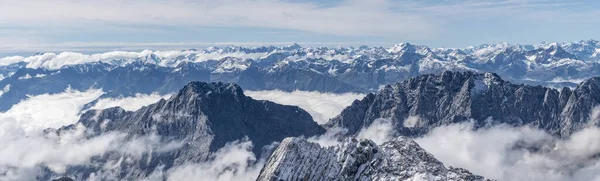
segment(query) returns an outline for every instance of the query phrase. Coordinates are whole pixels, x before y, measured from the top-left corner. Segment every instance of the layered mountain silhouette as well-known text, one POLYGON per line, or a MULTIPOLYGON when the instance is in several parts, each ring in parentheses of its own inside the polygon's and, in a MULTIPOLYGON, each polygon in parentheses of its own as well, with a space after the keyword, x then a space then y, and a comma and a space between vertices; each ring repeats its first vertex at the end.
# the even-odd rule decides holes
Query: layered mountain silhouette
POLYGON ((600 74, 600 42, 593 40, 568 43, 546 43, 538 45, 526 45, 494 44, 459 49, 445 48, 430 48, 426 46, 402 43, 387 49, 380 47, 344 47, 338 48, 316 47, 303 48, 296 44, 291 46, 279 47, 268 46, 251 48, 231 46, 221 48, 213 47, 201 50, 192 49, 165 53, 148 51, 140 52, 108 52, 103 54, 85 55, 69 52, 59 54, 51 53, 42 53, 30 56, 11 64, 0 66, 0 89, 9 86, 0 98, 0 111, 5 111, 15 104, 31 95, 62 92, 68 87, 82 91, 92 88, 101 89, 107 93, 102 97, 114 97, 131 96, 137 93, 174 93, 190 81, 226 82, 235 83, 247 90, 279 90, 290 91, 299 90, 340 93, 345 92, 359 92, 366 93, 376 91, 383 85, 392 84, 418 75, 454 71, 493 72, 512 82, 557 87, 575 87, 583 80, 600 74))
POLYGON ((66 126, 54 132, 60 133, 74 129, 79 125, 85 126, 85 138, 90 139, 113 132, 126 133, 128 138, 134 138, 144 136, 157 136, 161 141, 181 143, 180 147, 166 151, 153 151, 134 158, 118 153, 108 153, 96 158, 89 164, 69 166, 65 175, 74 176, 76 180, 85 180, 93 173, 102 172, 105 164, 115 162, 120 170, 116 175, 120 179, 133 180, 146 177, 157 169, 165 170, 188 163, 200 163, 211 159, 210 155, 230 142, 247 139, 253 143, 252 152, 260 158, 264 151, 264 147, 280 141, 287 137, 310 136, 321 134, 325 132, 324 128, 320 127, 307 112, 296 106, 286 106, 263 100, 255 100, 244 95, 243 91, 238 85, 229 83, 218 83, 190 82, 175 95, 170 98, 142 108, 136 111, 126 111, 118 107, 101 110, 91 110, 84 113, 76 124, 66 126), (128 158, 133 161, 118 162, 122 157, 128 158))
POLYGON ((370 125, 378 118, 385 118, 391 120, 398 134, 408 136, 420 136, 439 126, 462 122, 474 122, 475 128, 501 124, 506 124, 512 126, 529 126, 541 129, 555 135, 565 137, 578 130, 590 124, 590 120, 594 107, 600 104, 600 78, 596 77, 583 81, 574 89, 564 88, 559 90, 550 88, 511 83, 500 78, 497 74, 491 73, 455 72, 447 71, 440 74, 430 74, 418 76, 401 82, 386 86, 376 93, 368 94, 364 99, 353 102, 351 106, 344 109, 341 114, 327 122, 327 127, 339 127, 347 129, 351 135, 370 125))

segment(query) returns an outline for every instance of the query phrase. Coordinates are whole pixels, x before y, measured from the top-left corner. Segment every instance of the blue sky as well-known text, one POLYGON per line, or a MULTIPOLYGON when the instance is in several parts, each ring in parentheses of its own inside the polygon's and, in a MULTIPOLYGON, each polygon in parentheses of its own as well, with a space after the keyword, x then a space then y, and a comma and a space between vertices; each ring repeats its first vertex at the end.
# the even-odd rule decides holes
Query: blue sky
POLYGON ((125 1, 115 0, 82 1, 62 0, 49 1, 43 0, 22 1, 18 0, 0 0, 0 52, 59 51, 101 51, 115 49, 160 49, 195 48, 216 45, 282 45, 296 42, 306 46, 335 46, 354 45, 389 46, 402 42, 408 42, 436 47, 463 47, 488 43, 504 42, 530 44, 548 41, 566 42, 591 39, 600 39, 600 1, 496 0, 483 1, 447 0, 418 1, 404 0, 324 0, 223 0, 219 1, 197 0, 152 0, 148 1, 134 0, 125 1))

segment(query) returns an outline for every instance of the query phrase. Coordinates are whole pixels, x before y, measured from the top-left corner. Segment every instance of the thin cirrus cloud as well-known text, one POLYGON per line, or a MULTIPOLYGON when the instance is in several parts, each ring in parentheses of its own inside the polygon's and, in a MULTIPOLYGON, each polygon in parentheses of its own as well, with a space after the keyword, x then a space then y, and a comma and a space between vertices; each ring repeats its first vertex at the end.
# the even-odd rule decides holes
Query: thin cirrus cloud
POLYGON ((595 2, 570 2, 546 0, 438 1, 388 0, 366 1, 348 0, 330 1, 240 0, 210 1, 199 0, 195 1, 178 0, 172 1, 142 1, 138 0, 128 1, 109 0, 99 1, 72 1, 66 0, 50 1, 35 0, 31 1, 3 1, 0 10, 0 41, 5 43, 0 48, 6 51, 29 51, 58 47, 62 50, 71 48, 69 43, 80 43, 77 48, 88 45, 95 49, 123 48, 120 44, 144 43, 140 49, 162 47, 181 47, 228 42, 244 44, 257 44, 307 41, 332 45, 348 44, 389 45, 400 42, 407 41, 434 46, 465 46, 503 41, 514 43, 537 43, 541 41, 574 41, 592 38, 598 38, 593 30, 599 28, 597 17, 600 13, 592 8, 600 5, 595 2), (109 46, 97 47, 98 43, 107 43, 109 46))
POLYGON ((27 2, 15 1, 3 2, 0 21, 9 24, 27 24, 31 22, 31 26, 58 26, 63 23, 73 26, 90 23, 117 24, 165 25, 176 26, 202 26, 221 27, 236 26, 253 27, 280 28, 330 34, 353 35, 375 35, 383 33, 388 34, 422 34, 426 36, 434 29, 432 25, 418 15, 394 12, 386 8, 393 2, 385 1, 345 1, 336 6, 330 7, 322 7, 316 2, 294 2, 274 0, 249 1, 243 0, 211 1, 125 1, 108 0, 104 1, 55 1, 51 2, 37 0, 27 2), (25 9, 29 13, 21 13, 25 9), (388 23, 392 19, 396 23, 388 23), (48 8, 51 5, 58 8, 48 8))

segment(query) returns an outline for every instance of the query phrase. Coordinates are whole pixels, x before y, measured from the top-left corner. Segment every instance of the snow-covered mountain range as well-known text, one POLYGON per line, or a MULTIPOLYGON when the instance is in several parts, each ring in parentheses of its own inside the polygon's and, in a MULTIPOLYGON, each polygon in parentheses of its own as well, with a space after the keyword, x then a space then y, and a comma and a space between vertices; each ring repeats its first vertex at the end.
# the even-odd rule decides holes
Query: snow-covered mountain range
POLYGON ((16 56, 0 58, 0 87, 2 91, 0 99, 0 111, 6 110, 29 95, 60 92, 69 87, 76 90, 83 90, 91 88, 102 88, 108 97, 128 96, 137 93, 173 93, 190 81, 216 81, 236 83, 248 90, 270 90, 277 89, 286 91, 301 90, 328 92, 372 92, 378 90, 380 86, 404 80, 418 75, 430 73, 439 73, 447 70, 458 71, 493 72, 512 82, 557 87, 569 86, 573 87, 583 80, 600 74, 600 42, 593 40, 568 43, 544 43, 536 45, 511 45, 506 43, 485 45, 458 49, 448 48, 430 48, 426 46, 401 43, 390 48, 376 47, 342 47, 338 48, 316 47, 304 48, 296 44, 283 47, 268 46, 251 48, 231 46, 220 48, 214 47, 198 50, 125 52, 119 51, 88 55, 73 52, 53 53, 40 53, 26 57, 16 56))

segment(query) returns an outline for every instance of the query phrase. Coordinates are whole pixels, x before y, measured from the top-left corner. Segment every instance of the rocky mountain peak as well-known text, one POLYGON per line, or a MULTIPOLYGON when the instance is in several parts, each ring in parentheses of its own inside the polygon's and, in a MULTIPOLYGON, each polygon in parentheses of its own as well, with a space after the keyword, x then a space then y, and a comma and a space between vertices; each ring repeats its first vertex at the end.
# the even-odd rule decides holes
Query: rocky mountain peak
MULTIPOLYGON (((150 173, 163 165, 165 170, 175 165, 181 165, 187 162, 201 162, 210 159, 210 155, 227 144, 232 142, 246 139, 251 141, 253 146, 250 150, 259 158, 264 152, 264 148, 287 137, 303 136, 308 137, 324 133, 325 129, 318 125, 307 112, 296 106, 280 105, 269 101, 255 100, 244 95, 243 91, 238 85, 231 83, 222 83, 190 82, 177 93, 167 100, 162 99, 156 103, 143 107, 135 111, 127 111, 117 107, 100 110, 91 110, 83 113, 77 124, 81 124, 86 127, 86 137, 91 138, 112 132, 125 133, 132 138, 151 135, 156 136, 163 140, 185 143, 185 145, 172 151, 161 152, 159 157, 153 156, 160 153, 150 153, 149 160, 133 163, 121 163, 123 168, 127 168, 130 175, 122 175, 118 178, 126 180, 134 180, 138 176, 150 173)), ((85 165, 83 170, 73 168, 70 172, 74 175, 83 175, 76 180, 85 180, 88 173, 104 169, 95 165, 85 165)), ((99 158, 97 162, 118 162, 111 159, 120 157, 114 153, 106 153, 111 155, 99 158)), ((60 128, 58 132, 75 128, 75 124, 60 128)))
POLYGON ((188 96, 192 95, 198 97, 210 97, 218 95, 225 95, 237 97, 243 97, 245 96, 242 89, 239 85, 233 83, 213 82, 207 83, 209 82, 192 81, 183 87, 179 92, 177 96, 181 96, 184 95, 188 96))
POLYGON ((577 89, 600 89, 600 77, 592 77, 580 83, 580 84, 577 89))
POLYGON ((404 180, 485 180, 485 178, 473 174, 463 169, 447 168, 438 160, 412 140, 403 136, 379 145, 370 140, 350 138, 343 141, 340 145, 332 147, 322 147, 315 143, 311 143, 301 138, 285 138, 266 163, 257 180, 263 181, 284 180, 404 180))
POLYGON ((388 52, 393 53, 415 53, 423 55, 425 55, 433 52, 428 48, 428 47, 420 45, 416 45, 409 43, 400 43, 388 49, 388 52))
POLYGON ((555 43, 548 45, 544 47, 541 47, 536 50, 533 50, 528 53, 526 53, 530 56, 534 56, 534 60, 539 63, 543 63, 545 64, 560 60, 561 59, 578 59, 577 56, 564 50, 561 46, 555 43))
POLYGON ((368 126, 375 120, 379 118, 386 118, 391 119, 397 134, 407 136, 418 136, 428 133, 431 129, 443 125, 474 120, 476 128, 497 124, 505 124, 515 126, 522 126, 526 125, 545 130, 551 134, 562 136, 568 136, 574 131, 581 129, 588 122, 589 114, 596 105, 600 105, 600 78, 592 78, 583 82, 573 91, 566 89, 559 90, 538 86, 532 86, 520 84, 513 84, 500 78, 497 74, 491 73, 457 72, 444 72, 440 74, 429 74, 418 76, 382 89, 376 94, 370 94, 360 101, 356 101, 327 123, 327 127, 339 127, 347 129, 353 135, 363 128, 368 126), (407 120, 411 120, 411 127, 403 123, 407 120))
POLYGON ((291 44, 293 45, 289 45, 283 48, 285 50, 294 50, 301 49, 302 47, 302 46, 296 43, 291 44))

